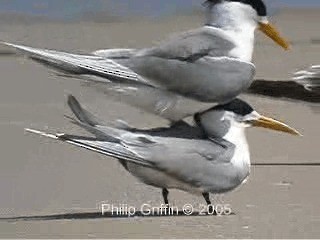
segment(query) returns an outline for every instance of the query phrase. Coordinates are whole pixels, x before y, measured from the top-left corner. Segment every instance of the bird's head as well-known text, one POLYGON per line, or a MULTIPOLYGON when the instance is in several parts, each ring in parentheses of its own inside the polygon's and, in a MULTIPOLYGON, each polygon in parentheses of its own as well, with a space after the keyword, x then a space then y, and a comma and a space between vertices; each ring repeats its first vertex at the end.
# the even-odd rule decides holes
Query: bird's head
POLYGON ((214 8, 215 10, 214 14, 225 21, 229 21, 231 20, 235 21, 235 24, 241 25, 243 22, 252 23, 252 24, 275 42, 286 50, 290 48, 289 42, 282 37, 277 29, 270 23, 268 19, 267 8, 265 4, 262 0, 207 0, 205 4, 210 8, 214 8))
POLYGON ((260 127, 287 133, 293 135, 302 136, 297 130, 280 121, 262 115, 257 112, 247 103, 240 99, 236 99, 224 105, 219 105, 207 111, 202 113, 198 113, 195 117, 196 122, 203 128, 205 132, 212 136, 222 137, 226 135, 231 128, 235 128, 241 130, 250 127, 260 127))

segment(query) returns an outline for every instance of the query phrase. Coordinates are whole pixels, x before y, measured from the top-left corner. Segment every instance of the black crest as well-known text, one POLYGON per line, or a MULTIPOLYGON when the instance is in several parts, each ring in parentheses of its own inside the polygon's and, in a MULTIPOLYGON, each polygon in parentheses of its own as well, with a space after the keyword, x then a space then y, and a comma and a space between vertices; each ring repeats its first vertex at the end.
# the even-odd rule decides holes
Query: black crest
POLYGON ((221 110, 233 112, 236 114, 243 116, 245 116, 253 112, 254 110, 249 104, 239 99, 236 99, 226 104, 217 106, 210 110, 221 110))
POLYGON ((239 2, 250 5, 253 8, 257 11, 258 15, 262 17, 267 16, 267 10, 266 6, 262 0, 207 0, 208 3, 214 3, 212 4, 218 3, 224 1, 235 2, 239 2))

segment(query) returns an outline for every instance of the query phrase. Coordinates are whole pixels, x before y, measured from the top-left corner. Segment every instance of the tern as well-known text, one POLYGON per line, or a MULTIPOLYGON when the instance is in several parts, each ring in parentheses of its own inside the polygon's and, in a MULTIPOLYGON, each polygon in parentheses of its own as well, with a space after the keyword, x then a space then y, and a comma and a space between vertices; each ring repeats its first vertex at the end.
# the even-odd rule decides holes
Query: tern
POLYGON ((267 128, 295 135, 300 135, 298 131, 279 121, 265 117, 256 112, 250 105, 240 99, 236 99, 227 104, 216 106, 206 111, 194 115, 195 125, 180 121, 169 127, 145 130, 136 129, 124 124, 117 126, 106 125, 98 122, 96 117, 80 105, 74 96, 68 96, 68 104, 76 118, 71 118, 73 122, 91 133, 95 137, 79 136, 64 134, 52 134, 32 129, 26 129, 26 131, 64 142, 117 159, 130 173, 144 183, 162 189, 164 204, 168 204, 168 189, 177 189, 203 196, 208 204, 211 204, 209 194, 219 194, 232 191, 246 181, 250 172, 250 159, 249 148, 245 134, 245 129, 252 126, 267 128))
MULTIPOLYGON (((210 106, 227 103, 249 88, 254 78, 255 72, 255 66, 251 63, 254 46, 255 30, 259 29, 285 49, 289 49, 289 44, 268 20, 267 9, 262 0, 211 0, 206 3, 207 15, 205 25, 200 28, 181 33, 150 48, 138 49, 116 49, 98 50, 87 55, 82 55, 43 49, 39 49, 5 42, 3 44, 10 46, 34 60, 78 76, 85 76, 86 80, 98 80, 87 76, 99 77, 99 81, 126 85, 117 85, 117 89, 123 93, 129 91, 128 95, 133 94, 131 89, 152 88, 159 92, 154 97, 168 95, 165 100, 161 99, 150 109, 160 115, 173 108, 167 115, 172 115, 171 112, 176 112, 176 105, 183 100, 193 100, 197 103, 211 103, 210 106)), ((203 109, 199 107, 183 112, 182 117, 190 116, 203 109)), ((113 84, 103 86, 107 88, 113 84)))

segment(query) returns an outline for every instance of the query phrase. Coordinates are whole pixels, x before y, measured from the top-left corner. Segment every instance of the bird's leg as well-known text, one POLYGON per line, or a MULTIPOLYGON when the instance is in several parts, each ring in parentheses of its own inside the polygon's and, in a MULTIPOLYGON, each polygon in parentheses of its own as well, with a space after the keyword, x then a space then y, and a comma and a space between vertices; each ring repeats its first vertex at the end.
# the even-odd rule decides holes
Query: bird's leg
POLYGON ((210 194, 207 192, 206 192, 202 194, 208 206, 208 213, 213 213, 213 208, 212 204, 210 200, 210 194))
POLYGON ((168 198, 169 191, 165 188, 163 188, 162 191, 162 193, 165 205, 168 207, 169 207, 169 203, 168 198))
POLYGON ((207 204, 207 205, 211 205, 210 197, 209 193, 205 192, 207 193, 204 193, 202 194, 207 204))

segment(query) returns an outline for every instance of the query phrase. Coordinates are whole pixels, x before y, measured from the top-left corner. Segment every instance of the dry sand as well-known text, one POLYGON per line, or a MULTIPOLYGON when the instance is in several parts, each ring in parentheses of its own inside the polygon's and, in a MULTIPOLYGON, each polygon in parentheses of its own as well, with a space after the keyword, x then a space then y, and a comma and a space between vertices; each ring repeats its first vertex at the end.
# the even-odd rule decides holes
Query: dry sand
MULTIPOLYGON (((63 114, 69 114, 64 97, 71 92, 103 119, 110 120, 122 118, 137 126, 150 127, 164 124, 162 120, 125 105, 109 101, 103 96, 98 94, 92 89, 85 88, 77 81, 58 77, 44 67, 30 61, 3 54, 0 58, 1 84, 0 93, 0 141, 1 162, 0 176, 0 238, 86 238, 90 237, 109 238, 157 238, 161 237, 182 238, 305 238, 320 238, 320 196, 319 191, 320 167, 253 167, 250 180, 237 191, 224 195, 223 202, 231 205, 235 215, 227 216, 202 216, 114 218, 110 217, 100 218, 99 214, 84 215, 80 213, 98 212, 97 205, 103 201, 115 204, 126 204, 137 207, 146 202, 156 206, 162 201, 160 190, 140 184, 112 159, 36 136, 25 134, 23 128, 30 127, 53 130, 57 129, 75 133, 78 129, 63 118, 63 114), (42 216, 74 212, 73 219, 46 220, 36 219, 4 220, 5 217, 30 216, 42 216)), ((198 16, 178 16, 180 17, 153 21, 141 21, 114 23, 57 23, 43 22, 20 24, 0 23, 0 31, 1 39, 34 46, 78 52, 86 52, 100 48, 119 47, 139 47, 148 46, 164 38, 175 31, 181 31, 200 26, 202 19, 198 16)), ((319 127, 320 115, 313 112, 308 104, 253 97, 244 97, 262 113, 284 120, 302 131, 305 137, 301 138, 255 129, 250 130, 248 136, 252 153, 252 161, 264 163, 275 162, 319 162, 319 127)), ((294 44, 292 52, 284 52, 259 34, 255 57, 257 68, 257 78, 276 80, 288 80, 294 71, 310 64, 319 64, 320 58, 319 30, 320 10, 286 10, 274 20, 284 33, 294 44)), ((177 206, 182 206, 187 203, 198 205, 204 199, 173 190, 169 199, 177 206)))

